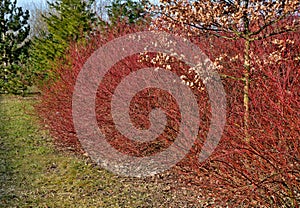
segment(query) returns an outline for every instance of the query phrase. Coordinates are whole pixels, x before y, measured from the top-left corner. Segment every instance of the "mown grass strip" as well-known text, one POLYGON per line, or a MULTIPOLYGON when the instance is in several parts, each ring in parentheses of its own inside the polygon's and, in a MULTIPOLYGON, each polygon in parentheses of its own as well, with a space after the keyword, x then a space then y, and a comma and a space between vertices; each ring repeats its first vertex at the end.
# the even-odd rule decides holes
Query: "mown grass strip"
POLYGON ((80 157, 55 150, 47 133, 39 129, 35 117, 31 115, 33 110, 34 99, 26 99, 15 97, 9 97, 5 96, 0 98, 0 184, 0 207, 166 207, 177 202, 173 201, 170 193, 165 191, 165 185, 153 182, 145 183, 145 181, 130 178, 118 177, 107 171, 95 166, 86 159, 80 157))

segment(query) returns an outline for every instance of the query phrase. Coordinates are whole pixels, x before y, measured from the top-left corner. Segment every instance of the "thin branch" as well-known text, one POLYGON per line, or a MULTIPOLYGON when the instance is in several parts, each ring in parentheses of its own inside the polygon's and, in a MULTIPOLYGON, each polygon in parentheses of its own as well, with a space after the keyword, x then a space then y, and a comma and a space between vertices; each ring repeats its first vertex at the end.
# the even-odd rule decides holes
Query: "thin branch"
POLYGON ((253 36, 258 34, 262 32, 263 30, 272 25, 278 22, 288 16, 290 13, 286 13, 286 14, 279 16, 280 17, 276 19, 265 24, 256 31, 249 34, 249 36, 253 36))
POLYGON ((221 74, 219 75, 223 78, 230 78, 230 79, 243 81, 244 79, 245 78, 240 78, 228 75, 225 74, 221 74))
MULTIPOLYGON (((235 40, 238 38, 236 37, 231 37, 223 35, 218 34, 218 32, 224 32, 226 33, 231 32, 226 30, 220 29, 216 29, 209 27, 204 27, 197 25, 189 23, 183 22, 184 25, 189 26, 195 28, 199 30, 210 31, 215 32, 211 34, 219 38, 223 38, 229 40, 235 40)), ((163 15, 175 22, 178 23, 179 23, 181 22, 175 19, 169 15, 165 14, 161 14, 163 15)), ((215 24, 214 22, 212 25, 212 27, 214 23, 215 24)))
POLYGON ((279 31, 277 31, 267 34, 264 35, 253 39, 254 40, 259 40, 266 39, 266 38, 281 34, 289 32, 296 32, 298 28, 299 29, 300 29, 300 25, 297 25, 299 26, 293 28, 281 30, 279 31))

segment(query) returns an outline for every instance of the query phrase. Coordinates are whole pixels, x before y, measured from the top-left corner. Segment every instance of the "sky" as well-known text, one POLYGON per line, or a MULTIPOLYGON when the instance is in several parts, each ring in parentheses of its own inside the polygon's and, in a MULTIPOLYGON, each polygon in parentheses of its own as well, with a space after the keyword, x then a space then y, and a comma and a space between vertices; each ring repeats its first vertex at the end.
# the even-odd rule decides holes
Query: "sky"
POLYGON ((17 5, 23 7, 27 9, 30 8, 30 5, 35 4, 40 5, 44 5, 42 4, 46 5, 47 0, 17 0, 17 5))
MULTIPOLYGON (((25 8, 26 9, 30 9, 30 6, 34 5, 38 5, 41 6, 41 5, 45 6, 47 1, 48 0, 17 0, 17 5, 25 8)), ((159 1, 160 0, 151 0, 149 1, 155 3, 159 1)))

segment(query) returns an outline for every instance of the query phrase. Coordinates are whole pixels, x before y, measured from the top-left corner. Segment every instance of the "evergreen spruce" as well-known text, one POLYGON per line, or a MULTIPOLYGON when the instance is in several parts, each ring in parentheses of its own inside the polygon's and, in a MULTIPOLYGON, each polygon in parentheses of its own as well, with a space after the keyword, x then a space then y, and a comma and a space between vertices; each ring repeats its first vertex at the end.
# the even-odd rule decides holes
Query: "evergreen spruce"
POLYGON ((95 13, 92 9, 92 5, 94 4, 94 0, 89 0, 85 1, 79 0, 58 0, 52 3, 48 1, 48 4, 51 12, 43 17, 47 25, 47 32, 44 32, 43 36, 35 39, 33 47, 31 51, 34 62, 33 68, 37 71, 42 72, 49 75, 49 70, 51 70, 59 59, 64 59, 64 54, 69 47, 71 42, 75 42, 84 41, 86 36, 87 38, 92 31, 97 21, 97 17, 95 13))
POLYGON ((142 24, 148 21, 150 19, 148 18, 147 17, 146 8, 149 4, 149 0, 142 0, 138 1, 128 0, 127 1, 121 0, 113 0, 110 6, 107 6, 108 12, 109 22, 110 20, 111 25, 115 25, 117 22, 121 21, 125 21, 129 24, 142 24))
POLYGON ((28 57, 28 49, 29 43, 28 38, 30 27, 28 23, 29 15, 29 10, 23 11, 21 7, 16 7, 16 0, 12 1, 8 0, 1 0, 0 7, 0 72, 0 93, 14 93, 16 94, 23 93, 29 83, 28 82, 28 74, 26 73, 26 69, 24 65, 28 57))

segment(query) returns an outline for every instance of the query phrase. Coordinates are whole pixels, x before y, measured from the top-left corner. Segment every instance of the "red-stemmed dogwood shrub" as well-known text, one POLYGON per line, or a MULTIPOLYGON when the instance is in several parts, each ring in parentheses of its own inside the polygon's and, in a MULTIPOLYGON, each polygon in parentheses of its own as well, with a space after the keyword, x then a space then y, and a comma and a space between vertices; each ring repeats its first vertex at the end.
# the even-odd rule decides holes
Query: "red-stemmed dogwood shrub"
MULTIPOLYGON (((198 163, 198 157, 209 127, 210 119, 210 110, 209 98, 202 82, 195 79, 195 72, 188 70, 187 66, 178 60, 171 59, 167 62, 152 63, 158 54, 148 54, 150 58, 141 62, 141 58, 139 54, 128 57, 115 64, 104 77, 97 90, 96 109, 97 121, 110 144, 121 152, 136 156, 147 156, 167 148, 173 142, 180 127, 180 114, 178 105, 172 96, 161 90, 152 88, 143 90, 136 95, 131 102, 130 109, 130 116, 134 125, 138 128, 145 129, 149 128, 149 113, 153 108, 158 107, 164 110, 168 120, 166 128, 160 136, 153 141, 145 143, 135 142, 123 136, 115 127, 111 113, 111 101, 114 90, 125 76, 139 69, 149 67, 166 67, 183 78, 186 83, 194 83, 189 85, 198 101, 200 118, 198 138, 190 152, 174 169, 179 175, 179 179, 195 188, 199 188, 199 194, 204 195, 204 200, 209 198, 216 205, 235 207, 298 207, 300 188, 300 118, 299 114, 300 100, 300 33, 295 32, 277 36, 257 42, 251 48, 251 56, 250 111, 249 132, 251 136, 249 144, 244 141, 243 120, 243 83, 242 79, 243 59, 243 40, 229 41, 211 37, 198 37, 192 39, 215 64, 220 75, 227 95, 227 121, 221 141, 211 157, 202 163, 198 163)), ((83 152, 74 129, 72 117, 72 96, 77 76, 86 61, 95 50, 112 39, 145 29, 134 26, 130 26, 120 23, 119 27, 108 28, 106 32, 100 32, 92 37, 86 45, 73 45, 66 56, 67 64, 60 64, 55 70, 57 77, 42 88, 42 95, 36 109, 58 144, 83 152)))
MULTIPOLYGON (((133 125, 139 129, 148 129, 150 124, 149 119, 149 113, 155 108, 159 108, 163 110, 167 117, 167 125, 159 137, 150 142, 137 142, 125 137, 116 129, 111 112, 111 102, 114 91, 123 79, 131 73, 140 69, 152 67, 155 68, 161 65, 141 61, 140 54, 136 54, 125 58, 115 64, 103 78, 99 86, 96 97, 96 109, 97 121, 102 132, 110 144, 119 151, 130 155, 141 156, 148 156, 169 147, 173 142, 178 132, 181 118, 179 108, 174 97, 160 89, 154 88, 145 89, 132 98, 130 109, 130 115, 133 125)), ((35 108, 58 145, 70 148, 80 152, 84 152, 82 149, 74 128, 72 114, 72 98, 77 77, 80 71, 88 59, 97 49, 113 39, 129 34, 145 30, 145 26, 136 26, 120 23, 118 27, 108 28, 106 32, 100 32, 91 37, 88 44, 81 45, 75 44, 71 47, 66 56, 66 61, 53 70, 56 76, 41 88, 42 93, 40 101, 35 108)), ((198 126, 204 126, 208 124, 209 116, 209 107, 205 91, 197 91, 195 88, 193 91, 198 101, 201 120, 198 126)), ((174 67, 173 72, 180 76, 185 73, 187 67, 181 62, 182 67, 174 67)), ((154 57, 156 53, 151 53, 149 57, 154 57)), ((205 133, 205 128, 201 131, 205 133)))
MULTIPOLYGON (((298 207, 300 199, 300 150, 300 117, 298 112, 300 108, 300 64, 299 59, 300 49, 299 32, 278 35, 261 41, 252 43, 251 52, 250 100, 250 119, 249 132, 251 136, 249 144, 244 141, 243 126, 243 81, 242 77, 243 67, 243 40, 229 41, 222 39, 210 37, 203 41, 202 37, 192 39, 215 63, 219 73, 223 80, 223 84, 227 94, 227 122, 222 139, 217 149, 211 157, 203 163, 197 162, 197 148, 193 149, 187 159, 180 164, 183 175, 183 180, 198 187, 205 197, 210 196, 215 205, 235 207, 298 207)), ((188 79, 187 82, 194 82, 194 86, 202 84, 188 79)))

